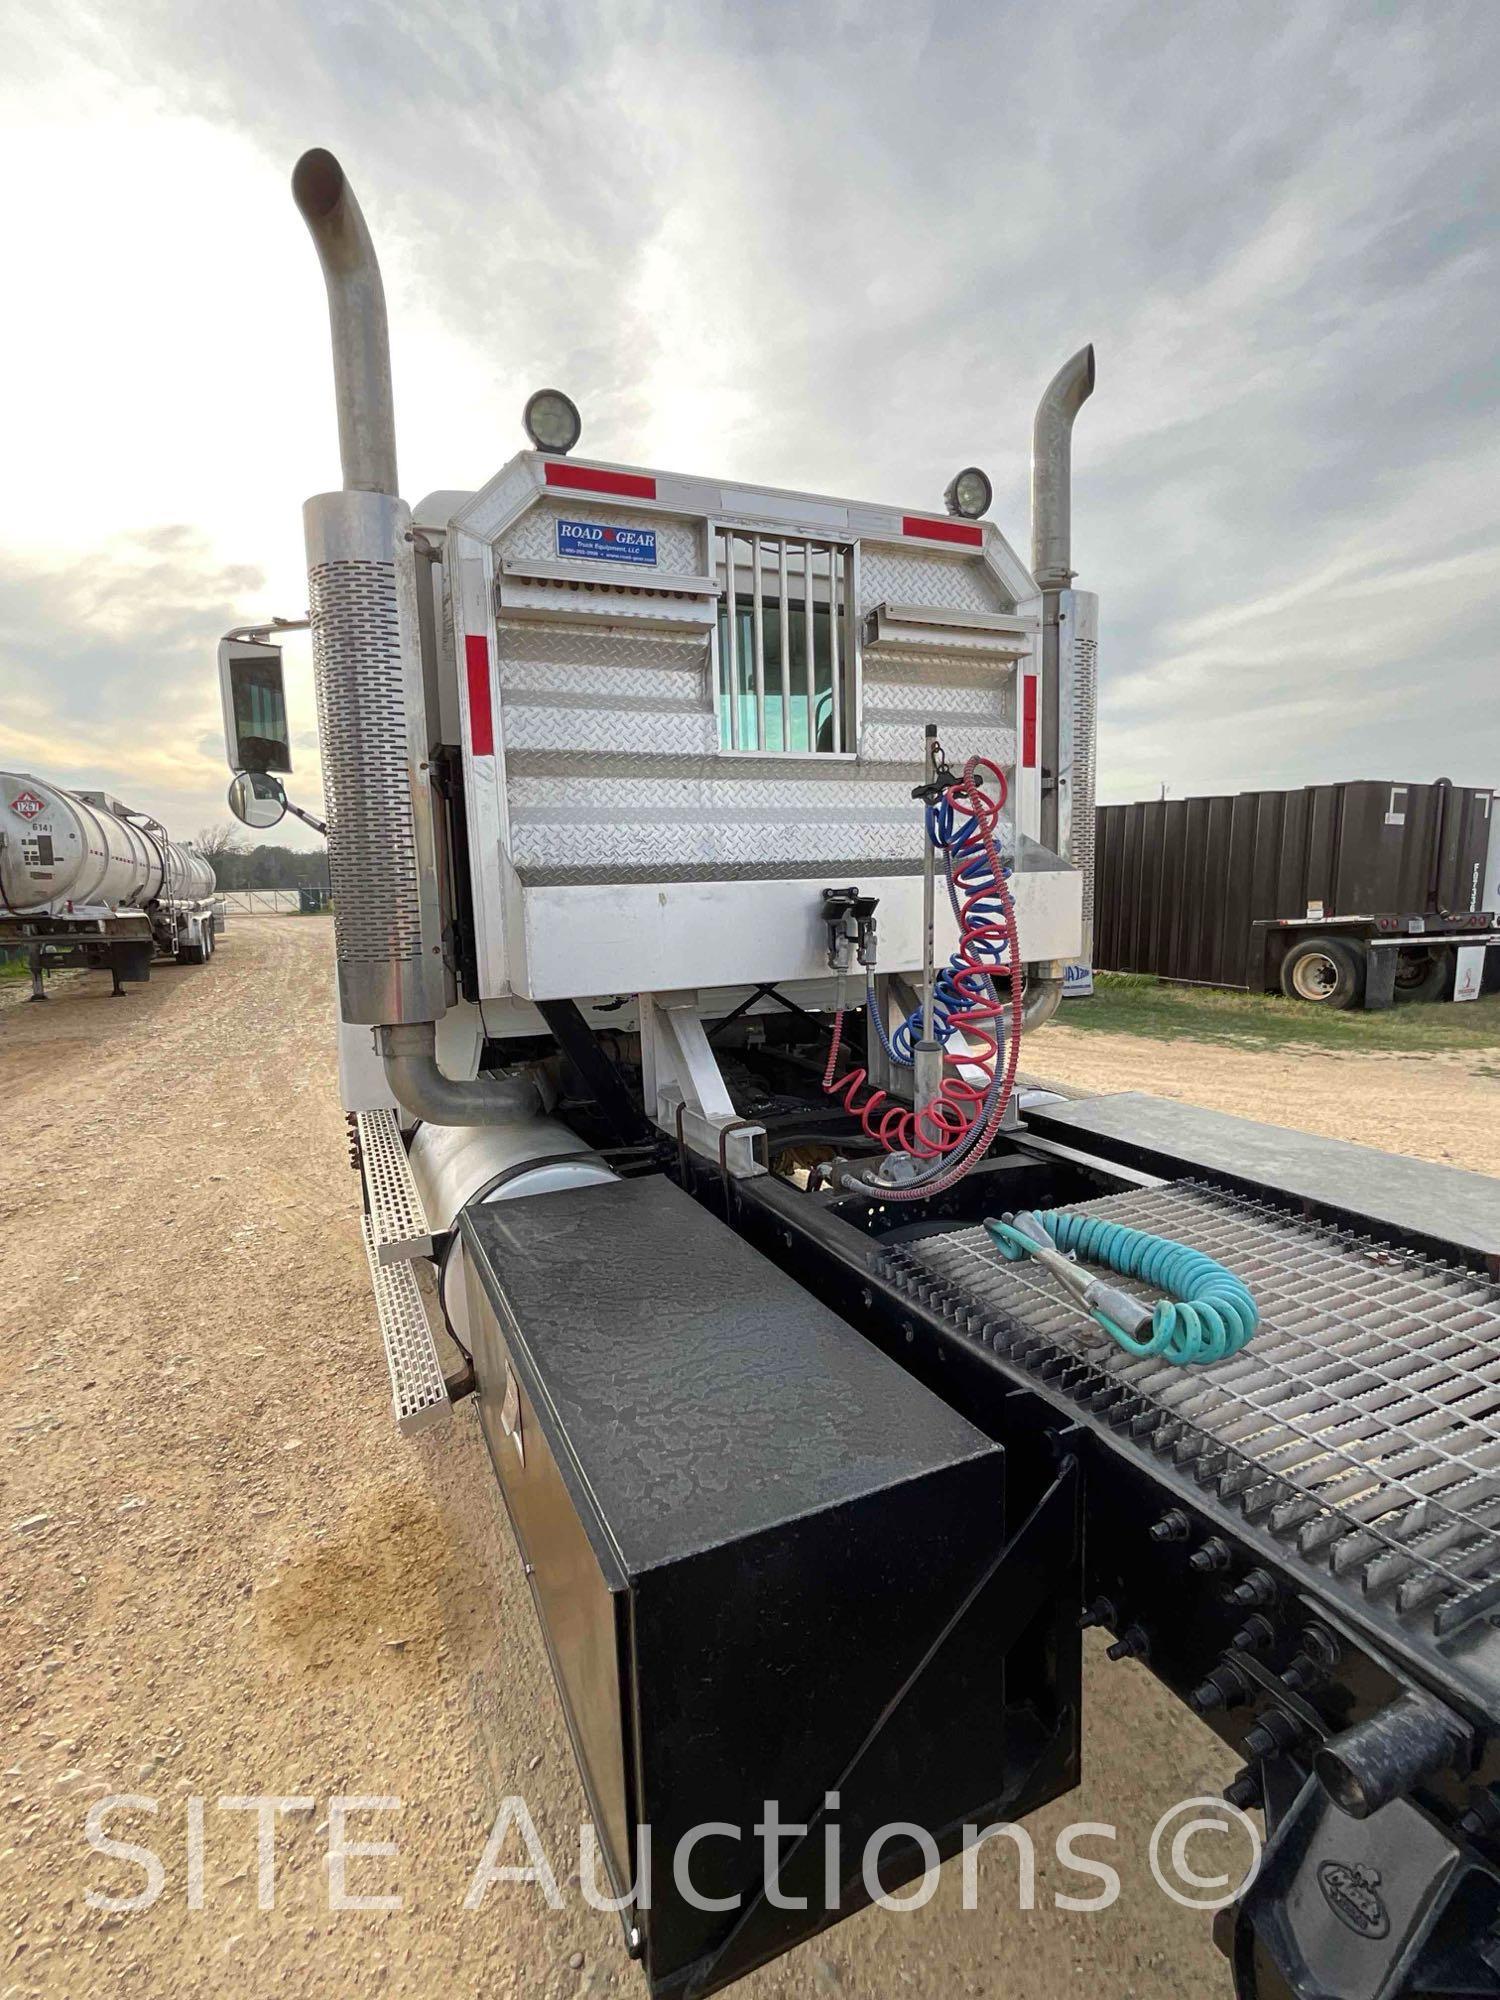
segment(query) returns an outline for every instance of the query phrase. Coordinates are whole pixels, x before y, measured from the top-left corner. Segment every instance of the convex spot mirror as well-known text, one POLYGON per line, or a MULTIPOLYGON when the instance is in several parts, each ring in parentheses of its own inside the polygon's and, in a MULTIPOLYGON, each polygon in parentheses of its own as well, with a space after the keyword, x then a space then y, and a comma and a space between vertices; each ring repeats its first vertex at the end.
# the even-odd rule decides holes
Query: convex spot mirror
POLYGON ((282 788, 274 777, 258 772, 240 772, 233 779, 228 792, 228 805, 234 816, 249 828, 263 830, 277 825, 285 815, 287 808, 282 788))

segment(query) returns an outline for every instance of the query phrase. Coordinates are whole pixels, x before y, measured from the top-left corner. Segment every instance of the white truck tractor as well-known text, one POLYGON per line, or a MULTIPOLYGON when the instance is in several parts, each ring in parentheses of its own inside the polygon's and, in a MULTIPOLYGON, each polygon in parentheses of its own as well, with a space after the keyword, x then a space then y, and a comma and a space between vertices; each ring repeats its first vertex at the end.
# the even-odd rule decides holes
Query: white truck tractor
MULTIPOLYGON (((341 1086, 363 1178, 365 1242, 400 1430, 417 1432, 472 1395, 533 1593, 628 1950, 657 1997, 709 1994, 1078 1782, 1082 1622, 1101 1625, 1244 1755, 1232 1802, 1265 1812, 1266 1863, 1222 1925, 1241 1994, 1500 1992, 1500 1769, 1493 1745, 1500 1661, 1500 1408, 1496 1183, 1135 1094, 1078 1101, 1018 1084, 1018 1061, 1090 942, 1096 603, 1071 581, 1070 430, 1095 378, 1089 347, 1060 369, 1036 412, 1029 560, 989 521, 990 481, 967 466, 938 505, 889 504, 584 457, 573 402, 544 389, 525 408, 529 442, 479 488, 399 498, 384 298, 367 227, 336 159, 310 151, 293 180, 328 283, 343 486, 304 507, 334 916, 341 1086)), ((274 621, 220 647, 235 808, 255 826, 280 816, 289 759, 274 621)))

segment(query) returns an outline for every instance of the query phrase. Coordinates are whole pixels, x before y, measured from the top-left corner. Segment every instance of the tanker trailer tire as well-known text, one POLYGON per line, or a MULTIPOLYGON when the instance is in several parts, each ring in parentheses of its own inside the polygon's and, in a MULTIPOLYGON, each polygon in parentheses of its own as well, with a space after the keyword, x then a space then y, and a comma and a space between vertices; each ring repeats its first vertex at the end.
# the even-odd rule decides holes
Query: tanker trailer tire
POLYGON ((1422 1001, 1437 1001, 1447 998, 1452 982, 1454 967, 1451 949, 1440 945, 1398 950, 1394 983, 1394 998, 1397 1004, 1422 1001))
POLYGON ((196 943, 185 942, 179 945, 176 952, 177 964, 189 966, 201 965, 206 962, 206 947, 201 941, 196 943))
POLYGON ((1340 1010, 1356 1005, 1362 991, 1364 970, 1362 955, 1354 945, 1337 936, 1313 936, 1299 939, 1286 951, 1280 970, 1281 989, 1288 998, 1340 1010))

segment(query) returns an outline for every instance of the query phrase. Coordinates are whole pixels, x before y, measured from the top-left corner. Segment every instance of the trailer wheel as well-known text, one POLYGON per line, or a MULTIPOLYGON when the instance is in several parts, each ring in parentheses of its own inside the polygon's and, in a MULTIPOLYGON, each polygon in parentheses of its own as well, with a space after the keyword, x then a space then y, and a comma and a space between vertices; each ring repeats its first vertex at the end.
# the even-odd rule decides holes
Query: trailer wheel
POLYGON ((205 945, 201 943, 184 943, 179 946, 176 954, 177 962, 183 965, 202 965, 205 961, 205 945))
POLYGON ((1363 982, 1363 964, 1357 949, 1338 937, 1316 936, 1301 939, 1285 953, 1279 978, 1286 997, 1338 1009, 1347 1009, 1357 1001, 1363 982))
POLYGON ((1439 1000, 1445 997, 1453 972, 1452 950, 1442 945, 1399 949, 1394 976, 1394 997, 1398 1003, 1439 1000))

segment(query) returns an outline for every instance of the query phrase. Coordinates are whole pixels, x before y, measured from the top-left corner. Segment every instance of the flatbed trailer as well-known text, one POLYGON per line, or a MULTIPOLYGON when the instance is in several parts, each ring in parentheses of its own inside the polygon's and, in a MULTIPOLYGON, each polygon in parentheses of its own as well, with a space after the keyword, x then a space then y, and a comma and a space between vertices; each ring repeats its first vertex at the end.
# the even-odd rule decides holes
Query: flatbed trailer
MULTIPOLYGON (((1072 421, 1095 383, 1091 348, 1066 363, 1040 400, 1029 563, 986 518, 989 482, 971 466, 951 482, 946 513, 577 458, 578 412, 553 390, 527 405, 532 443, 482 488, 399 501, 380 273, 339 163, 314 151, 293 176, 329 289, 344 487, 305 508, 341 1011, 341 1080, 397 1430, 418 1434, 473 1398, 540 1620, 627 1951, 654 1996, 708 1995, 1071 1788, 1080 1776, 1081 1627, 1100 1626, 1244 1757, 1227 1804, 1263 1817, 1264 1864, 1217 1921, 1242 1997, 1500 1992, 1500 1183, 1133 1095, 1073 1102, 1016 1087, 1016 1060, 1088 943, 1097 606, 1073 586, 1068 495, 1072 421)), ((239 717, 289 765, 272 624, 256 628, 253 701, 221 654, 231 766, 246 770, 239 717)))

